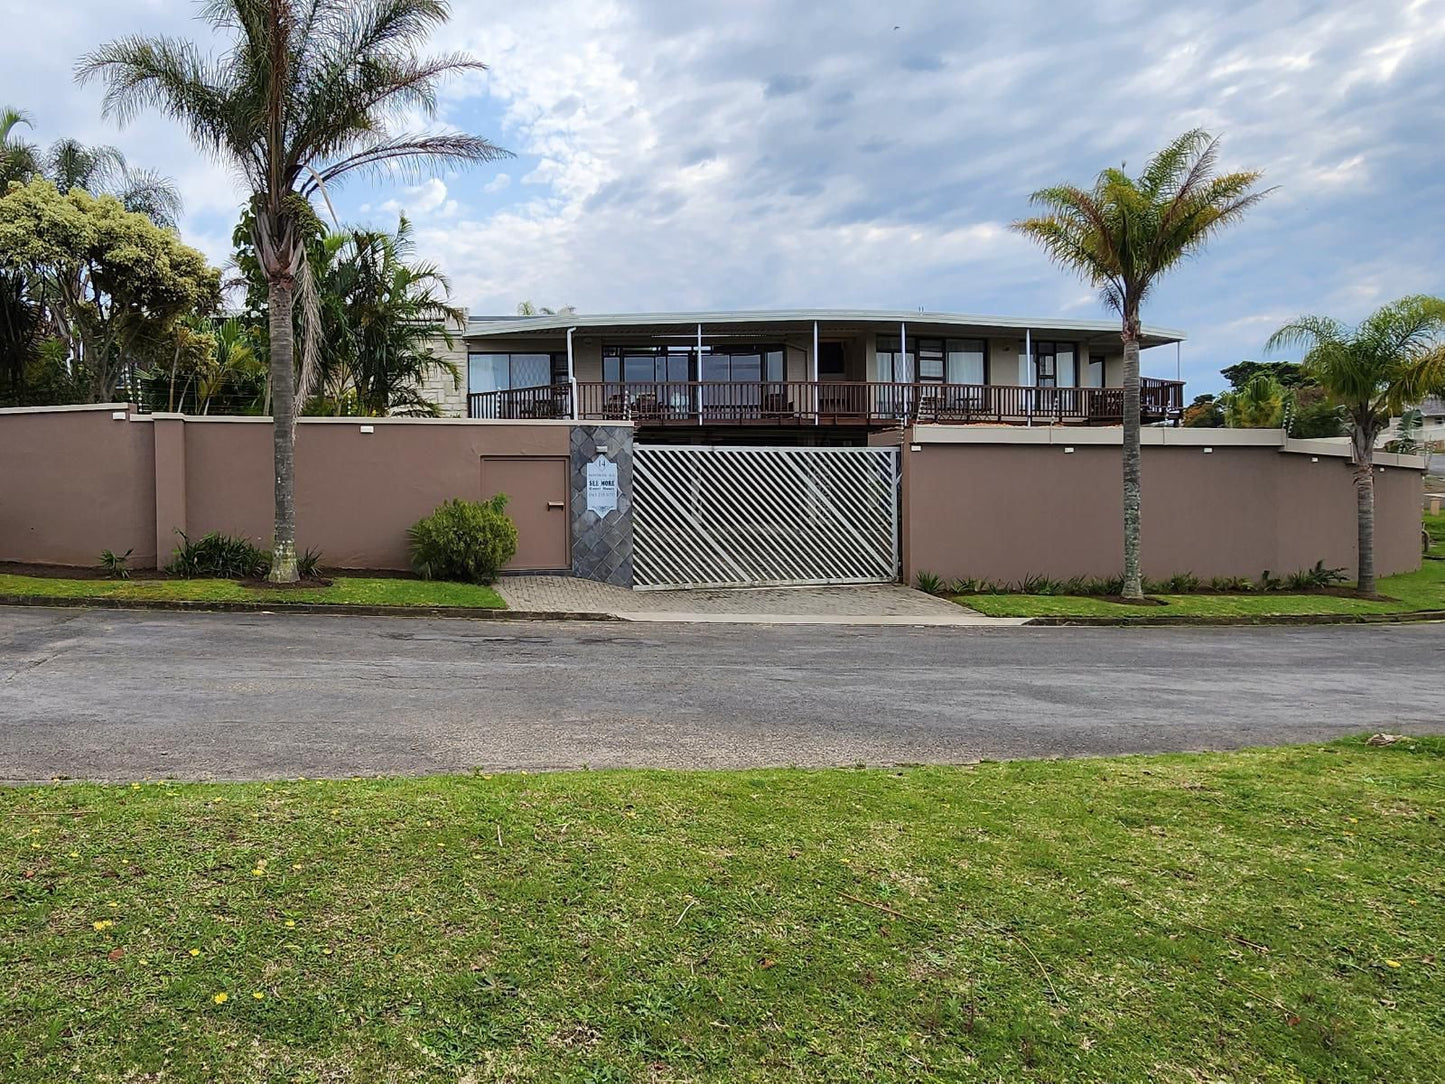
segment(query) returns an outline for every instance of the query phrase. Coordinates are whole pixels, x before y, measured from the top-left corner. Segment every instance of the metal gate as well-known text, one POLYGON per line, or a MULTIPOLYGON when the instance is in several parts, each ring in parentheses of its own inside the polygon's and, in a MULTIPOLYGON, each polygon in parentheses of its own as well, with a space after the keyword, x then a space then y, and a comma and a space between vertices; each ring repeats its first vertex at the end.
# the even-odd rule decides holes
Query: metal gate
POLYGON ((633 487, 635 584, 640 588, 828 584, 890 582, 898 577, 899 450, 895 448, 693 447, 640 445, 635 447, 633 487))

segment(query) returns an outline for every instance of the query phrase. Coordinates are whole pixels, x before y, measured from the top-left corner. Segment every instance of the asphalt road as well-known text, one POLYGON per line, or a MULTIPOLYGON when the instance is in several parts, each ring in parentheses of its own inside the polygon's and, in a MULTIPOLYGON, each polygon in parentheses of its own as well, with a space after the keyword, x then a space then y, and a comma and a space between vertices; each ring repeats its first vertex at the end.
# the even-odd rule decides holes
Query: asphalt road
POLYGON ((973 759, 1217 748, 1314 740, 1365 730, 1444 732, 1445 626, 1188 629, 995 629, 525 623, 387 618, 216 615, 0 608, 0 779, 256 778, 588 766, 712 767, 950 762, 973 759))

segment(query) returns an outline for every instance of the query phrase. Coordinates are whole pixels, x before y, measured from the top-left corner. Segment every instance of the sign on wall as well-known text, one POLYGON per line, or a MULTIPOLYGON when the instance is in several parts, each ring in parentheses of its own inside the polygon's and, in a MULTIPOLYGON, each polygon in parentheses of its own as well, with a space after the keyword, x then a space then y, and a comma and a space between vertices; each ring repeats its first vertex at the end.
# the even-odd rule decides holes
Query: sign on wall
POLYGON ((618 464, 600 455, 586 464, 585 472, 587 487, 587 509, 602 517, 617 509, 618 499, 618 464))

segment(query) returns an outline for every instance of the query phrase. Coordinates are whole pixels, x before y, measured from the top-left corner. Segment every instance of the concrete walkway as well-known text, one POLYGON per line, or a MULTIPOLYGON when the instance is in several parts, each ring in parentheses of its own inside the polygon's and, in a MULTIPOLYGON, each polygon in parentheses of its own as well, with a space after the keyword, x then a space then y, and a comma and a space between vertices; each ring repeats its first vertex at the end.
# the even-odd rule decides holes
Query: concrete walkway
POLYGON ((497 586, 511 609, 536 612, 603 613, 629 621, 770 624, 949 626, 1017 626, 1023 619, 987 617, 955 604, 897 584, 786 588, 635 591, 567 576, 522 576, 505 576, 497 586))

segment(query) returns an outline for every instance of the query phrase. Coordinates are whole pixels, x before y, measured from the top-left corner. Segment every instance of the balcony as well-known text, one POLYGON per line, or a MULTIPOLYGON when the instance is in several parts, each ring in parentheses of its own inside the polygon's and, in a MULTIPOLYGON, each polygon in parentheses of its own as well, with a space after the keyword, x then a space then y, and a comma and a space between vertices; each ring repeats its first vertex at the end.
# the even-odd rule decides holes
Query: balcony
MULTIPOLYGON (((714 425, 832 425, 879 429, 911 424, 1117 424, 1123 420, 1123 389, 927 383, 785 381, 778 382, 577 382, 576 417, 582 420, 628 420, 639 426, 714 425)), ((470 394, 469 417, 499 420, 565 419, 573 417, 573 389, 564 384, 470 394)), ((1144 377, 1141 382, 1141 415, 1146 422, 1177 419, 1183 411, 1183 382, 1144 377)))

